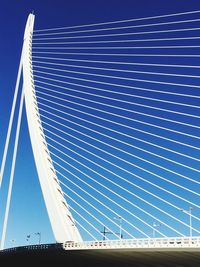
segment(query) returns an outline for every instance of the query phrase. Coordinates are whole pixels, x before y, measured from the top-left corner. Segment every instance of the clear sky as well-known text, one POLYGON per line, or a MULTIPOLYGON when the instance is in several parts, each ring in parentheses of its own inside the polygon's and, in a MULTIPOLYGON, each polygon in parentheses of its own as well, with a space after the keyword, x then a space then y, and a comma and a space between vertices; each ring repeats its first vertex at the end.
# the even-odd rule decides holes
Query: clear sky
MULTIPOLYGON (((31 0, 27 1, 23 0, 15 1, 10 0, 6 1, 2 1, 0 11, 0 115, 0 158, 1 160, 5 139, 9 116, 17 73, 20 56, 23 40, 24 29, 27 17, 30 12, 34 11, 35 16, 35 29, 69 26, 127 19, 189 11, 200 9, 200 5, 199 1, 189 0, 168 0, 166 1, 160 0, 71 0, 67 1, 63 0, 31 0)), ((42 232, 42 242, 47 243, 54 241, 39 185, 32 154, 26 122, 25 114, 24 113, 22 126, 13 192, 8 228, 6 246, 17 245, 21 245, 29 243, 36 243, 38 239, 35 233, 42 232), (31 235, 30 241, 26 240, 26 235, 31 235)), ((0 197, 0 230, 2 224, 3 212, 8 173, 6 171, 0 197)))

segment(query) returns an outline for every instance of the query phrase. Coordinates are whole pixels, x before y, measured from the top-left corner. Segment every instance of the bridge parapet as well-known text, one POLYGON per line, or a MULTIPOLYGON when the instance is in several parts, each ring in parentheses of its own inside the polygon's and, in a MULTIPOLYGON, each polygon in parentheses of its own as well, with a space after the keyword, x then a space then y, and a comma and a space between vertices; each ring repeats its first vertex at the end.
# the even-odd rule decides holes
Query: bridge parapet
POLYGON ((66 250, 75 250, 96 249, 130 249, 151 248, 184 248, 200 248, 200 237, 182 237, 178 238, 159 238, 137 239, 131 239, 115 240, 97 241, 75 242, 67 242, 63 243, 63 248, 66 250))
POLYGON ((0 254, 11 253, 20 252, 24 251, 22 252, 34 251, 51 250, 62 249, 62 244, 60 243, 54 243, 56 244, 52 243, 54 244, 47 244, 35 245, 31 245, 16 247, 9 248, 2 250, 0 250, 0 254))

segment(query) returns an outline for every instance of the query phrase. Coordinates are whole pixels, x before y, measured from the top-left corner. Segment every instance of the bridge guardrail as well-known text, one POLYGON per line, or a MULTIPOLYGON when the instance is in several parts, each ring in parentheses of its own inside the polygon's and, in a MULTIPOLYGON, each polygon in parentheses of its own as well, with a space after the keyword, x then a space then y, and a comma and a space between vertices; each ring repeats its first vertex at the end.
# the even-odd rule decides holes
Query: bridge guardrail
POLYGON ((107 249, 128 248, 126 249, 133 248, 137 249, 140 248, 189 248, 191 247, 196 248, 200 248, 200 237, 183 237, 179 238, 160 238, 138 239, 128 239, 116 240, 96 241, 74 242, 67 242, 63 243, 63 248, 67 250, 71 250, 92 249, 107 249))
POLYGON ((52 243, 54 244, 46 244, 34 245, 30 245, 15 247, 8 248, 3 250, 0 250, 0 253, 8 253, 24 251, 35 251, 48 250, 63 249, 63 247, 62 243, 54 243, 56 244, 52 243))

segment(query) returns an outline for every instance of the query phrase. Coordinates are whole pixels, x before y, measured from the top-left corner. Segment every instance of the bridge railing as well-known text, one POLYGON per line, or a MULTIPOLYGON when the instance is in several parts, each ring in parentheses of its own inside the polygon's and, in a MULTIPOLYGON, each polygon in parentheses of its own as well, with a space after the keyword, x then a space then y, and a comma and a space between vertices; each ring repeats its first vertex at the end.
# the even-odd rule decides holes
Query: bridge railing
POLYGON ((125 248, 123 249, 136 248, 134 249, 143 248, 195 248, 199 248, 200 246, 200 237, 182 237, 180 238, 160 238, 138 239, 133 239, 115 240, 97 241, 75 242, 66 242, 63 244, 63 248, 67 250, 72 250, 93 249, 120 249, 125 248))
POLYGON ((8 248, 6 249, 0 250, 0 254, 3 253, 11 253, 29 251, 38 251, 49 250, 47 251, 52 250, 59 250, 63 248, 62 243, 52 243, 50 244, 46 244, 34 245, 30 245, 15 247, 8 248))

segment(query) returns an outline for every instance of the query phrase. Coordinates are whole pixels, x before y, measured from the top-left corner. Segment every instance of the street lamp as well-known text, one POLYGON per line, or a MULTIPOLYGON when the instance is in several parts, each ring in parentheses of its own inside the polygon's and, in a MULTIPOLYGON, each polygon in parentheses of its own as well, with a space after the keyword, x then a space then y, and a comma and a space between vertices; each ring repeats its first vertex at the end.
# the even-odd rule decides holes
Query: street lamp
POLYGON ((160 224, 158 224, 155 222, 153 222, 153 238, 155 238, 155 234, 156 230, 155 228, 160 226, 160 224))
POLYGON ((12 247, 14 247, 14 244, 16 240, 14 239, 10 240, 12 243, 12 247))
POLYGON ((192 236, 192 213, 193 207, 189 207, 189 209, 188 210, 180 209, 180 210, 189 215, 189 234, 191 238, 192 236))
POLYGON ((41 242, 41 232, 37 232, 37 233, 34 234, 39 236, 39 246, 41 242))
POLYGON ((27 235, 26 239, 27 243, 28 243, 31 236, 32 235, 27 235))
POLYGON ((114 219, 119 221, 119 236, 121 240, 122 238, 122 217, 120 216, 116 217, 114 217, 114 219))

